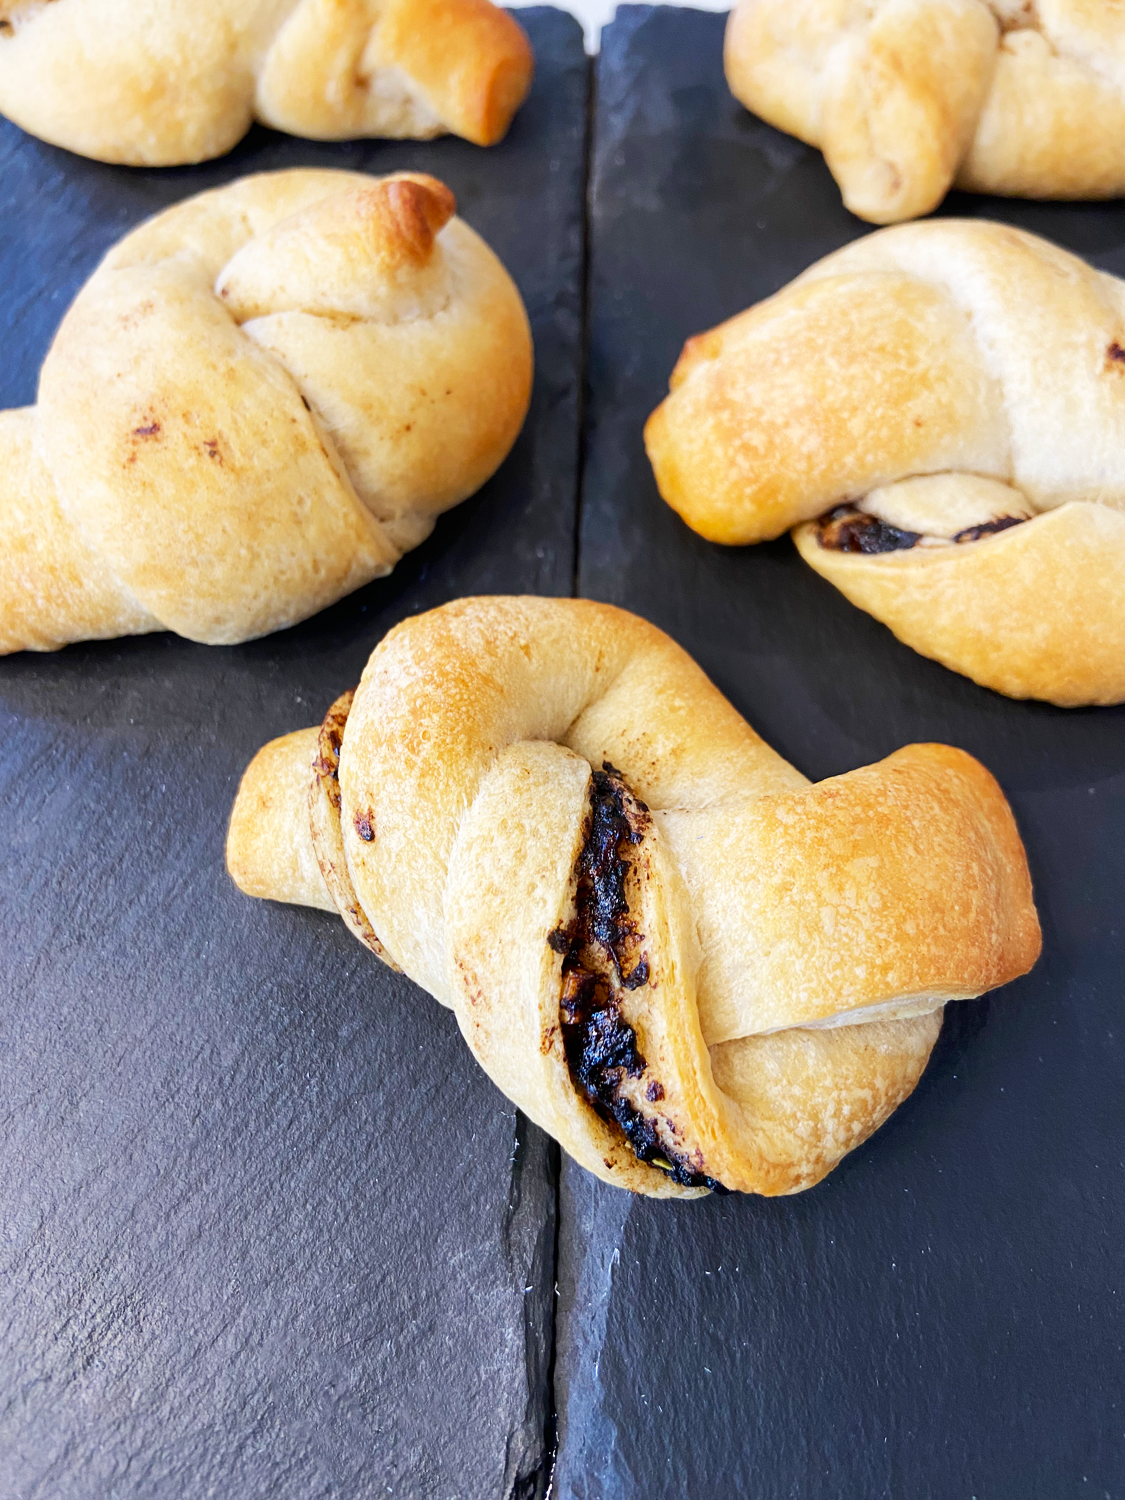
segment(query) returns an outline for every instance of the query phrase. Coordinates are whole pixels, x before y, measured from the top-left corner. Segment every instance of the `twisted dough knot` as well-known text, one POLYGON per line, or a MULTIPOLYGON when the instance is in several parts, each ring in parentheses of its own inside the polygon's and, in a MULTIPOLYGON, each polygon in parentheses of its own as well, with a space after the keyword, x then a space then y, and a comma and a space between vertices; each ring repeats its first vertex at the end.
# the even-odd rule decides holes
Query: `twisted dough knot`
POLYGON ((1039 198, 1101 198, 1125 193, 1125 25, 1118 0, 738 0, 726 35, 725 66, 730 89, 741 102, 772 124, 821 149, 849 210, 877 224, 929 214, 953 184, 972 191, 1039 198))
POLYGON ((328 140, 368 136, 429 138, 449 130, 483 146, 499 141, 530 87, 534 56, 516 20, 486 0, 203 0, 186 6, 179 0, 0 0, 0 110, 32 134, 89 157, 133 165, 163 166, 200 161, 227 153, 255 120, 296 135, 328 140))
POLYGON ((671 379, 671 394, 648 420, 645 439, 661 495, 691 526, 712 541, 737 544, 773 538, 791 526, 804 559, 913 648, 1010 696, 1043 698, 1065 706, 1121 701, 1125 687, 1125 284, 1031 234, 984 222, 943 221, 902 226, 865 237, 819 262, 779 294, 687 343, 671 379), (830 512, 824 527, 803 524, 830 512))
POLYGON ((585 1166, 607 1181, 658 1196, 688 1196, 710 1187, 784 1194, 812 1185, 877 1127, 916 1084, 939 1030, 941 1005, 1006 982, 1034 963, 1040 939, 1023 848, 1002 792, 972 757, 941 745, 910 746, 878 764, 812 786, 758 737, 682 650, 653 626, 612 607, 581 601, 497 598, 460 601, 401 624, 374 651, 357 690, 334 705, 322 729, 302 730, 266 745, 246 771, 232 815, 226 855, 232 876, 247 893, 339 910, 355 934, 454 1011, 469 1046, 499 1087, 585 1166))
POLYGON ((528 408, 532 360, 529 328, 519 293, 493 252, 454 214, 454 197, 442 183, 419 173, 376 179, 352 173, 296 170, 248 178, 182 203, 139 227, 110 252, 67 313, 42 369, 38 406, 0 414, 0 650, 52 649, 69 641, 162 629, 215 645, 249 639, 303 619, 393 567, 400 555, 429 535, 437 515, 478 489, 508 453, 528 408))

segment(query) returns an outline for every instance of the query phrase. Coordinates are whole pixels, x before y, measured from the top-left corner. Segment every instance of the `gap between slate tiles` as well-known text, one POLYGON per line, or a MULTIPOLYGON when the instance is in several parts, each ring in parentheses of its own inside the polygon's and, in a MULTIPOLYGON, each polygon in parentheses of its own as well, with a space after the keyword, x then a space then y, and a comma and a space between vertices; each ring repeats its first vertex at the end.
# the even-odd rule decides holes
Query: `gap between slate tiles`
MULTIPOLYGON (((513 1500, 543 1500, 551 1491, 558 1448, 558 1407, 556 1388, 557 1333, 559 1296, 561 1213, 561 1153, 559 1145, 517 1111, 517 1132, 526 1129, 546 1143, 548 1172, 553 1189, 548 1291, 549 1318, 545 1320, 545 1349, 534 1354, 546 1356, 541 1365, 546 1386, 543 1397, 542 1466, 505 1494, 513 1500)), ((582 255, 578 385, 576 489, 571 578, 571 597, 579 597, 580 549, 586 454, 586 422, 589 393, 588 380, 590 265, 590 199, 595 130, 598 57, 589 56, 586 67, 586 106, 583 154, 582 255)), ((532 1358, 532 1337, 528 1334, 529 1365, 532 1358)))

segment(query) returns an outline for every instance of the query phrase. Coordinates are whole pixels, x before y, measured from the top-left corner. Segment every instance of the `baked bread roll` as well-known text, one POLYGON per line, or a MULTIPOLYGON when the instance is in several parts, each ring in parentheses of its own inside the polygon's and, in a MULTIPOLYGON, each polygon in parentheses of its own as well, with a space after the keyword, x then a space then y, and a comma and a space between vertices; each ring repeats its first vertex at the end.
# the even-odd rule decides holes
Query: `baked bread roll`
POLYGON ((165 629, 211 645, 239 642, 293 624, 384 573, 431 532, 437 515, 473 493, 497 469, 519 432, 529 401, 533 356, 527 318, 517 290, 496 256, 454 212, 454 197, 442 183, 418 173, 376 178, 344 172, 295 170, 250 177, 185 201, 140 226, 112 249, 71 306, 44 361, 36 407, 0 414, 0 652, 56 648, 70 641, 165 629))
POLYGON ((323 723, 267 744, 243 775, 226 843, 229 873, 247 894, 338 910, 357 937, 454 1011, 469 1047, 498 1086, 582 1164, 607 1182, 655 1196, 692 1196, 709 1188, 789 1194, 814 1184, 879 1125, 917 1083, 939 1030, 943 1004, 1004 984, 1033 965, 1041 944, 1025 856, 1010 809, 992 777, 968 754, 940 745, 911 745, 878 764, 812 785, 761 740, 678 646, 647 622, 610 606, 577 600, 489 598, 461 600, 400 624, 376 648, 355 691, 338 700, 323 723))
POLYGON ((1125 194, 1125 15, 1118 0, 738 0, 727 25, 725 71, 734 96, 769 123, 821 149, 849 210, 868 221, 885 224, 930 213, 953 185, 978 192, 1035 198, 1096 199, 1125 194))
POLYGON ((780 293, 684 345, 667 398, 649 419, 644 435, 660 493, 691 527, 710 540, 736 545, 774 538, 790 527, 804 560, 913 648, 1002 693, 1071 706, 1125 701, 1125 284, 1031 234, 987 222, 942 220, 893 228, 865 237, 820 261, 780 293))
POLYGON ((0 0, 0 111, 33 135, 88 157, 128 165, 163 166, 197 162, 227 153, 256 120, 291 134, 328 141, 369 136, 429 138, 449 131, 485 147, 501 140, 530 86, 534 59, 526 35, 511 15, 486 0, 194 0, 0 0))

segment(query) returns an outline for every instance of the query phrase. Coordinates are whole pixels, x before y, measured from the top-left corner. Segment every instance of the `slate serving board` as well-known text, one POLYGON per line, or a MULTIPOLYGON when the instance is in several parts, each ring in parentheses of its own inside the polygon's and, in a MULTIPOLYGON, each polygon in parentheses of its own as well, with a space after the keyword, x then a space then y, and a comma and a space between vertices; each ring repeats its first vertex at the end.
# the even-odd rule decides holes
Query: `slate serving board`
MULTIPOLYGON (((556 1382, 560 1443, 554 1494, 562 1498, 749 1495, 766 1500, 1060 1500, 1125 1496, 1125 1293, 1120 1272, 1125 1235, 1121 900, 1125 885, 1125 710, 1066 711, 1003 699, 914 654, 802 564, 788 539, 750 549, 719 549, 691 533, 658 498, 641 443, 641 424, 660 399, 683 340, 773 292, 819 256, 871 229, 846 213, 820 155, 748 115, 725 90, 721 66, 723 16, 625 6, 604 33, 598 72, 591 191, 587 398, 578 591, 637 610, 676 636, 770 743, 815 779, 873 761, 912 740, 943 739, 976 753, 1002 781, 1025 836, 1044 930, 1045 954, 1033 974, 984 1001, 950 1007, 934 1057, 913 1098, 818 1188, 791 1199, 722 1198, 675 1207, 623 1197, 563 1161, 556 1382)), ((1125 276, 1125 205, 1033 205, 953 195, 943 212, 999 218, 1043 234, 1125 276)))
MULTIPOLYGON (((393 574, 296 630, 225 652, 159 636, 0 661, 0 979, 4 1314, 0 1366, 0 1499, 542 1495, 557 1424, 556 1496, 1048 1500, 1125 1496, 1120 1269, 1122 1234, 1118 912, 1125 869, 1125 715, 1008 703, 912 654, 803 566, 788 543, 726 551, 695 538, 657 499, 639 437, 685 337, 748 305, 866 227, 846 215, 819 155, 752 119, 724 90, 720 17, 628 7, 606 32, 596 78, 580 555, 576 551, 586 68, 576 27, 551 12, 522 12, 540 58, 536 91, 503 146, 485 154, 456 141, 320 147, 257 131, 225 162, 181 172, 123 172, 81 161, 0 126, 0 404, 31 401, 42 353, 71 297, 107 245, 148 212, 243 171, 301 163, 435 170, 516 275, 534 323, 538 367, 532 417, 508 464, 393 574), (932 1063, 913 1099, 819 1188, 798 1198, 653 1205, 605 1188, 563 1161, 505 1105, 467 1056, 448 1013, 374 963, 330 917, 241 899, 222 876, 221 840, 237 775, 263 739, 316 719, 396 619, 469 591, 571 592, 633 607, 675 634, 772 744, 817 778, 875 759, 911 739, 943 738, 974 751, 1000 776, 1024 828, 1047 947, 1035 974, 984 1002, 952 1007, 932 1063)), ((1125 207, 1017 204, 962 198, 947 207, 1022 223, 1125 275, 1125 207)))
POLYGON ((546 8, 521 14, 539 56, 534 92, 503 144, 486 152, 459 141, 315 145, 256 129, 227 159, 195 169, 131 172, 81 160, 0 124, 0 405, 32 402, 41 360, 64 309, 106 248, 137 221, 180 198, 247 172, 309 163, 381 172, 409 166, 438 174, 517 279, 533 324, 537 369, 531 415, 511 457, 482 493, 441 520, 433 537, 392 573, 306 624, 245 647, 210 649, 165 634, 0 660, 0 995, 2 999, 3 1344, 0 1356, 0 1495, 5 1500, 192 1500, 375 1495, 493 1498, 541 1492, 547 1473, 555 1195, 553 1147, 519 1120, 471 1060, 450 1013, 377 963, 329 916, 245 899, 223 873, 223 835, 238 776, 265 739, 319 719, 336 693, 355 683, 372 646, 399 618, 469 592, 570 593, 574 569, 587 70, 578 24, 546 8))

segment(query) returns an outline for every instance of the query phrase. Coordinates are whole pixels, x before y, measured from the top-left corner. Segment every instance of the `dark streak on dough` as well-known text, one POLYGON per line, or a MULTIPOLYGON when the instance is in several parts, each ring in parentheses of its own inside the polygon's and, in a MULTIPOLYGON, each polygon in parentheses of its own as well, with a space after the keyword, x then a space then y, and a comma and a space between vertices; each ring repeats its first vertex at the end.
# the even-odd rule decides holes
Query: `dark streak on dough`
POLYGON ((973 542, 1023 523, 1025 518, 1019 517, 1003 517, 979 525, 967 528, 957 533, 952 540, 959 544, 973 542))

